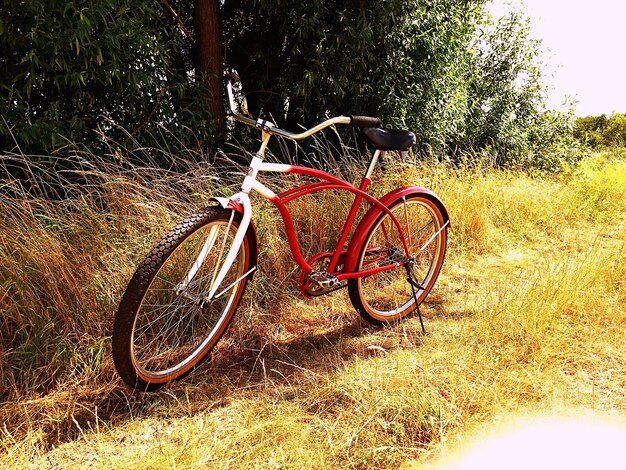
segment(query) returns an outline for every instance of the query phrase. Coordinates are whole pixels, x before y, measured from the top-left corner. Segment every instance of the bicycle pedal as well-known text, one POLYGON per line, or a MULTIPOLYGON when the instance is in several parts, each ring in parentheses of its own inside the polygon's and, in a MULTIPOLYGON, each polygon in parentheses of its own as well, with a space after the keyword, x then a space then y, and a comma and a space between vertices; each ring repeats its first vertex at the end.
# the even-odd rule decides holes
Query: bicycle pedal
POLYGON ((333 275, 325 271, 313 271, 308 276, 310 281, 314 282, 323 288, 331 288, 335 286, 339 283, 338 279, 333 275))

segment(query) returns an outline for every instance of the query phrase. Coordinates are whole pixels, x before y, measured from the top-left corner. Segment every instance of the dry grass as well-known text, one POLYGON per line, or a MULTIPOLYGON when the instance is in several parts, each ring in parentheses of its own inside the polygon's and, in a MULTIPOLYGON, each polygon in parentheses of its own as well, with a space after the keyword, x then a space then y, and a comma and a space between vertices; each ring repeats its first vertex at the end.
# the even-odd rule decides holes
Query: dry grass
MULTIPOLYGON (((557 177, 479 168, 452 169, 433 163, 397 166, 373 189, 380 194, 399 184, 419 184, 436 190, 448 206, 453 224, 445 269, 424 308, 428 333, 423 336, 416 318, 381 330, 360 323, 343 292, 311 302, 299 300, 293 295, 296 274, 284 251, 274 212, 263 210, 258 223, 261 252, 261 272, 229 338, 229 349, 187 380, 152 395, 131 395, 113 375, 106 337, 113 310, 132 265, 157 234, 182 213, 205 202, 205 198, 191 195, 211 191, 213 181, 190 184, 195 171, 155 176, 135 170, 91 169, 103 181, 79 197, 55 202, 24 194, 1 202, 9 216, 1 221, 0 268, 3 281, 0 299, 4 315, 1 371, 6 388, 2 408, 2 462, 12 467, 178 468, 231 467, 254 468, 309 468, 332 467, 389 468, 432 461, 462 443, 470 435, 521 415, 591 413, 626 417, 626 210, 626 163, 604 153, 557 177), (16 373, 26 363, 25 374, 16 373)), ((294 206, 298 222, 313 249, 324 244, 322 226, 333 221, 335 211, 317 212, 318 219, 306 226, 311 206, 294 206)), ((346 210, 349 201, 333 193, 324 203, 346 210)))

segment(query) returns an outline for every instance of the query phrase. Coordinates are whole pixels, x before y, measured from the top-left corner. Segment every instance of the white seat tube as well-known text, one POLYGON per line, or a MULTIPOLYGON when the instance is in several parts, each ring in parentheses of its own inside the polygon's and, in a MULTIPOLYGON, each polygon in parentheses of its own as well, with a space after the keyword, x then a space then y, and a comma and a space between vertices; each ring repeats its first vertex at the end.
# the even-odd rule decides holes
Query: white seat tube
POLYGON ((250 223, 252 210, 250 200, 248 194, 244 193, 240 193, 233 197, 233 198, 242 205, 244 210, 241 222, 236 233, 235 237, 224 262, 217 276, 214 280, 213 285, 207 297, 209 301, 213 298, 218 289, 235 260, 240 248, 242 247, 243 241, 250 223))
POLYGON ((385 154, 385 151, 383 151, 376 149, 371 158, 369 165, 365 174, 365 178, 371 180, 372 173, 373 173, 377 162, 378 162, 379 158, 384 158, 385 154))

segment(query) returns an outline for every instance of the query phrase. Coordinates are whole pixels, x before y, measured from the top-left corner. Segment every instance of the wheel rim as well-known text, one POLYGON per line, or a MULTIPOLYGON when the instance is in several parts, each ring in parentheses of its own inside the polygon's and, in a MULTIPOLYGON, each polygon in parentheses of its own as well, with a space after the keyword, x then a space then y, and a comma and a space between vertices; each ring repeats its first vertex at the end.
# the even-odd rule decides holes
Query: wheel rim
POLYGON ((182 374, 193 367, 215 343, 227 325, 242 293, 244 279, 240 279, 244 272, 247 246, 245 240, 233 264, 211 302, 201 305, 201 300, 209 293, 212 283, 233 241, 238 226, 228 220, 218 220, 201 227, 181 242, 164 262, 153 278, 141 302, 133 327, 131 342, 131 356, 138 374, 145 380, 153 382, 165 382, 182 374), (181 292, 179 288, 209 237, 214 237, 215 241, 191 282, 181 292), (222 289, 236 282, 230 289, 222 293, 222 289))
MULTIPOLYGON (((419 287, 412 288, 407 281, 407 269, 403 266, 359 279, 359 293, 364 307, 369 315, 375 318, 387 321, 403 317, 415 309, 414 291, 420 302, 425 298, 435 280, 442 262, 445 230, 441 230, 443 222, 438 213, 425 199, 408 199, 394 206, 391 210, 405 233, 411 234, 407 238, 407 244, 414 259, 412 274, 419 287)), ((359 261, 359 270, 401 262, 407 257, 397 229, 389 216, 385 214, 376 224, 364 244, 365 248, 362 252, 359 261)))

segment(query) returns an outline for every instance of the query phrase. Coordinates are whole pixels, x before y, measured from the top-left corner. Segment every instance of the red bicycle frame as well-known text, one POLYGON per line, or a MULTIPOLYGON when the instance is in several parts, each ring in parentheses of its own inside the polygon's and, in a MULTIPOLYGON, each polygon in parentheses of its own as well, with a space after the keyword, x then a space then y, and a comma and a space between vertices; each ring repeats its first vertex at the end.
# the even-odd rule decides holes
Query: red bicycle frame
MULTIPOLYGON (((349 256, 344 247, 361 204, 364 200, 389 215, 402 240, 405 253, 409 254, 409 250, 401 224, 387 206, 372 196, 365 192, 371 182, 369 177, 373 168, 382 152, 378 150, 372 155, 369 167, 358 188, 349 183, 323 171, 306 167, 281 164, 265 163, 259 155, 264 152, 269 135, 264 133, 263 144, 258 154, 253 159, 250 165, 250 170, 244 181, 241 192, 228 199, 216 198, 223 206, 237 209, 244 215, 238 231, 245 231, 251 218, 251 206, 248 194, 253 190, 272 202, 277 208, 283 220, 290 249, 295 260, 306 275, 316 271, 301 253, 293 220, 287 206, 289 202, 312 193, 327 190, 346 190, 356 195, 349 211, 334 252, 319 253, 311 259, 327 255, 331 257, 327 272, 335 276, 337 281, 367 276, 402 266, 404 264, 398 262, 354 272, 336 272, 341 256, 349 256), (256 179, 258 173, 263 171, 300 174, 323 180, 293 188, 280 194, 276 194, 256 179)), ((356 265, 351 258, 346 258, 342 264, 356 265)))
POLYGON ((325 190, 346 190, 356 195, 346 218, 334 251, 325 254, 332 254, 327 271, 335 275, 339 281, 351 278, 367 276, 398 267, 399 263, 378 267, 357 272, 347 272, 335 273, 341 255, 345 252, 344 247, 361 204, 365 200, 389 214, 399 233, 406 253, 408 253, 408 248, 401 225, 388 208, 375 198, 365 192, 371 182, 369 178, 363 177, 358 188, 323 171, 299 166, 286 165, 285 172, 315 177, 325 181, 312 183, 294 188, 268 199, 278 208, 284 223, 289 246, 295 260, 305 273, 310 273, 315 270, 305 259, 301 252, 292 218, 286 204, 294 200, 312 193, 325 190))

